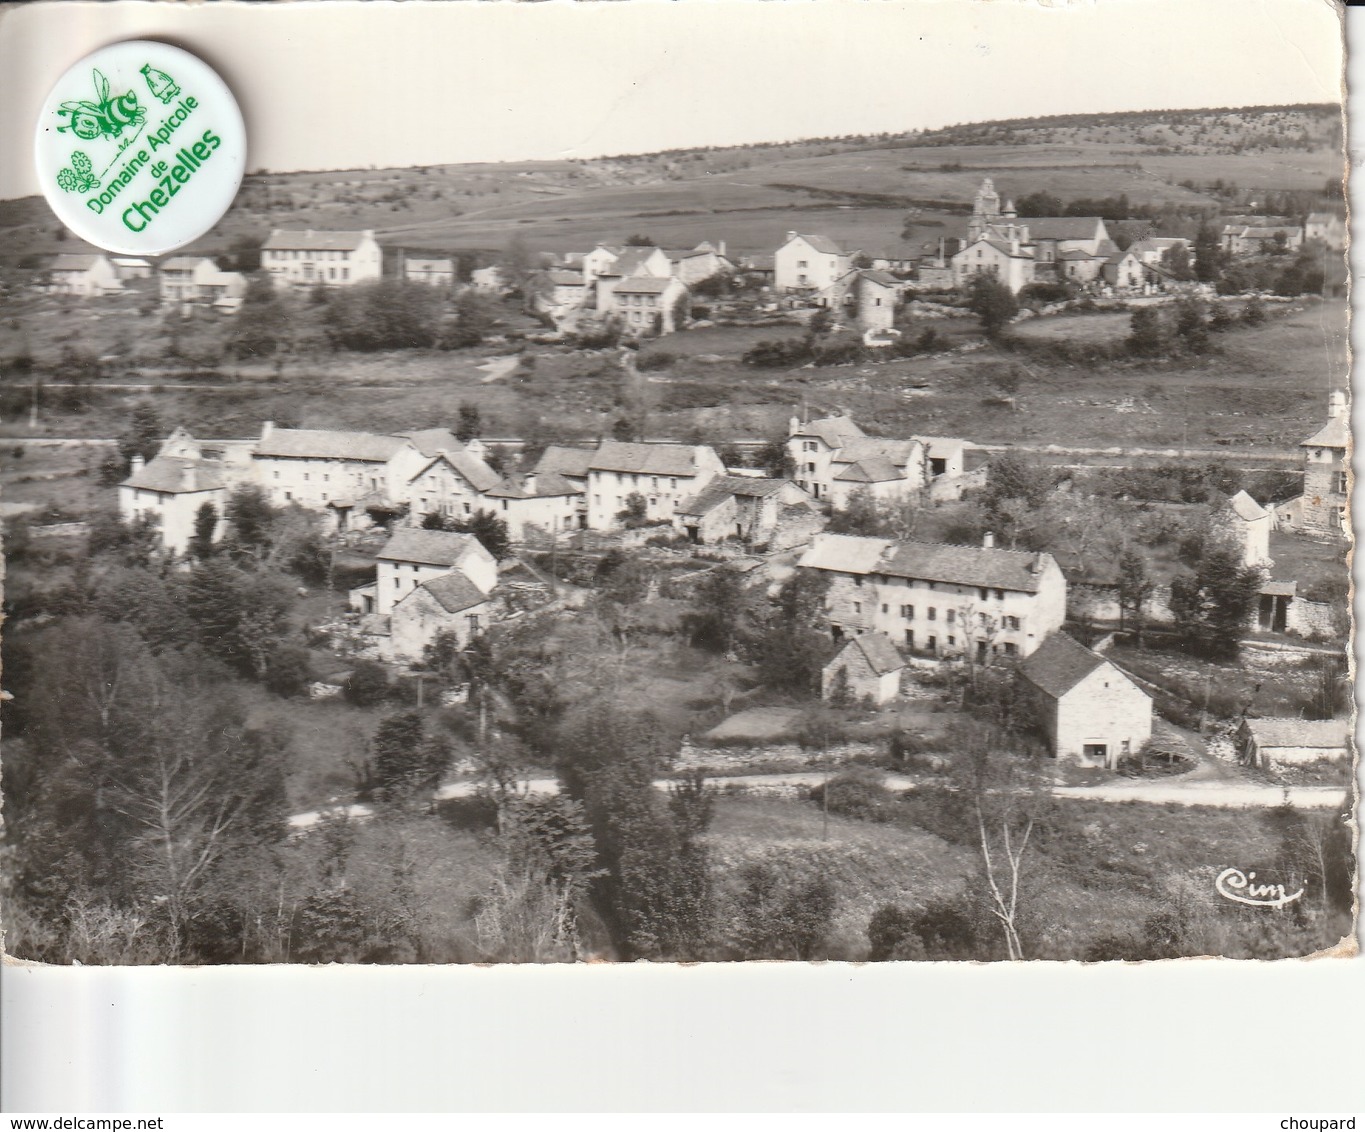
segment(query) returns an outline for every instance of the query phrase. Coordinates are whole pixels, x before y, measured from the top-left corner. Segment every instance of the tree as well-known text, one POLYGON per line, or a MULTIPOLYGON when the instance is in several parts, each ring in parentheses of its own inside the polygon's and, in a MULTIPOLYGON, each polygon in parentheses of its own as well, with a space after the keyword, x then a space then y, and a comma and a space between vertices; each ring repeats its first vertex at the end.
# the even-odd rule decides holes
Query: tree
POLYGON ((228 341, 229 347, 234 356, 245 359, 268 357, 289 346, 291 320, 288 302, 276 289, 269 277, 259 276, 249 281, 240 306, 234 315, 228 341))
POLYGON ((165 432, 164 425, 155 406, 148 402, 140 402, 132 408, 128 426, 119 438, 118 445, 125 475, 134 455, 140 456, 146 461, 152 460, 159 452, 165 432))
POLYGON ((272 545, 271 533, 277 513, 262 488, 253 484, 242 484, 233 490, 225 505, 225 515, 229 528, 228 544, 231 552, 259 561, 266 556, 272 545))
POLYGON ((996 338, 1018 312, 1018 302, 1010 288, 989 275, 979 273, 972 281, 968 290, 968 307, 980 320, 983 331, 988 338, 996 338))
POLYGON ((1016 202, 1017 215, 1021 217, 1055 217, 1064 215, 1065 203, 1054 194, 1041 190, 1019 197, 1016 202))
POLYGON ((1263 575, 1261 571, 1244 565, 1239 547, 1227 540, 1211 537, 1205 539, 1192 572, 1182 572, 1171 581, 1170 607, 1179 633, 1188 647, 1199 654, 1215 659, 1235 659, 1255 608, 1263 575))
POLYGON ((217 510, 212 503, 206 501, 197 509, 194 526, 194 532, 188 544, 189 553, 194 557, 201 560, 209 558, 214 552, 214 536, 217 530, 218 520, 217 510))
POLYGON ((739 917, 735 932, 736 942, 744 959, 792 959, 808 961, 816 957, 818 947, 829 932, 837 906, 837 895, 831 880, 823 872, 794 881, 783 879, 770 863, 754 862, 744 867, 741 874, 743 885, 738 901, 739 917))
POLYGON ((1194 268, 1195 278, 1201 282, 1217 282, 1221 275, 1225 262, 1225 255, 1221 247, 1218 229, 1210 224, 1204 223, 1199 229, 1194 242, 1194 268))
POLYGON ((291 601, 290 586, 273 572, 243 570, 223 558, 215 557, 198 564, 191 573, 185 588, 185 610, 197 629, 200 643, 207 653, 243 673, 261 680, 265 675, 269 656, 277 644, 291 601))
POLYGON ((1159 312, 1153 307, 1143 307, 1133 312, 1130 322, 1130 332, 1126 342, 1127 351, 1135 356, 1147 357, 1159 354, 1163 348, 1164 336, 1159 312))
POLYGON ((348 287, 335 288, 329 296, 323 319, 329 338, 338 347, 358 351, 426 348, 436 344, 440 297, 438 291, 428 285, 392 278, 364 282, 348 287))
POLYGON ((494 327, 494 319, 486 299, 472 289, 463 291, 455 300, 453 321, 442 329, 439 345, 444 349, 460 349, 479 345, 494 327))
POLYGON ((457 520, 452 524, 455 532, 472 534, 495 559, 502 561, 511 555, 511 541, 506 522, 493 512, 480 509, 467 519, 457 520))
POLYGON ((626 245, 630 247, 652 247, 656 246, 656 241, 650 236, 646 234, 637 233, 632 235, 626 240, 626 245))
POLYGON ((343 693, 348 701, 360 707, 374 706, 388 698, 391 690, 391 686, 387 669, 380 662, 362 659, 355 664, 343 687, 343 693))
POLYGON ((723 565, 708 572, 695 587, 692 609, 686 617, 685 622, 694 645, 725 655, 732 655, 750 631, 751 597, 739 573, 723 565))
POLYGON ((987 484, 982 496, 982 505, 989 520, 1002 527, 1010 526, 1019 516, 1008 507, 1011 501, 1018 502, 1028 511, 1037 511, 1045 505, 1055 484, 1055 474, 1026 455, 1015 451, 1005 451, 994 458, 989 466, 987 484))
POLYGON ((1118 564, 1118 597, 1120 609, 1121 628, 1131 628, 1137 647, 1142 648, 1142 635, 1145 622, 1145 606, 1155 590, 1155 582, 1147 573, 1146 559, 1140 551, 1130 548, 1121 553, 1118 564))
POLYGON ((1265 306, 1259 296, 1252 296, 1244 305, 1240 317, 1247 326, 1256 327, 1262 325, 1266 320, 1265 306))
POLYGON ((371 774, 378 795, 386 801, 408 803, 428 799, 449 766, 452 754, 449 743, 441 737, 427 734, 423 715, 419 710, 390 715, 380 723, 371 742, 372 757, 371 774))
POLYGON ((1186 281, 1194 278, 1194 272, 1192 259, 1189 247, 1182 243, 1173 245, 1165 250, 1162 254, 1162 266, 1173 278, 1179 281, 1186 281))
POLYGON ((307 690, 311 674, 311 658, 307 648, 298 644, 282 642, 272 649, 267 659, 264 682, 269 689, 282 697, 288 698, 300 695, 307 690))
POLYGON ((1210 347, 1209 331, 1205 305, 1201 300, 1190 298, 1183 298, 1176 305, 1176 333, 1192 353, 1199 354, 1207 353, 1210 347))
POLYGON ((796 474, 796 464, 788 447, 788 438, 784 435, 769 438, 759 450, 756 457, 756 465, 762 468, 771 478, 790 479, 796 474))
POLYGON ((457 409, 458 421, 455 431, 456 438, 464 444, 480 436, 481 414, 477 406, 468 402, 462 402, 457 409))
POLYGON ((626 496, 624 509, 617 515, 628 527, 642 525, 647 519, 647 501, 643 494, 633 491, 626 496))
POLYGON ((751 648, 763 682, 770 687, 809 697, 818 692, 822 668, 835 650, 825 623, 824 604, 830 583, 828 575, 821 571, 797 570, 779 588, 777 603, 751 648))

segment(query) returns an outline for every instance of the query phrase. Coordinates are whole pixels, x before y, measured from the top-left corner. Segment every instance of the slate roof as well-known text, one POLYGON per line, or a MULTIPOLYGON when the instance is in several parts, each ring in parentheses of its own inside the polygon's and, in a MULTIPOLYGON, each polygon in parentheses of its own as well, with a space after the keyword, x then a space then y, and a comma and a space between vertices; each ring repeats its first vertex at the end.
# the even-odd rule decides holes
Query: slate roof
POLYGON ((561 475, 551 472, 542 473, 536 472, 534 480, 534 490, 527 490, 524 477, 508 476, 483 492, 487 497, 515 499, 545 498, 581 494, 584 489, 571 483, 561 475))
POLYGON ((255 454, 260 457, 309 458, 346 460, 375 463, 386 463, 409 442, 405 438, 358 432, 274 428, 258 442, 255 454))
POLYGON ((893 642, 884 633, 869 631, 853 638, 842 652, 854 648, 859 649, 875 674, 879 676, 904 669, 906 663, 893 642))
POLYGON ((1282 226, 1256 226, 1244 228, 1241 233, 1242 238, 1272 239, 1281 232, 1288 238, 1302 235, 1302 229, 1298 226, 1280 225, 1282 226))
POLYGON ((1041 218, 1020 218, 1019 223, 1027 227, 1030 240, 1094 239, 1098 233, 1098 226, 1104 222, 1101 217, 1043 217, 1041 218))
POLYGON ((367 236, 373 238, 373 232, 338 230, 334 231, 296 230, 273 229, 262 250, 355 250, 367 236))
POLYGON ((585 286, 585 280, 580 272, 560 269, 553 269, 547 272, 548 279, 551 284, 557 286, 585 286))
POLYGON ((889 539, 837 534, 819 534, 799 561, 801 567, 856 574, 869 574, 877 570, 883 555, 893 544, 889 539))
POLYGON ((897 287, 901 286, 901 281, 886 271, 875 269, 860 269, 858 274, 865 279, 883 286, 892 287, 897 287))
POLYGON ((718 476, 713 479, 696 495, 679 503, 676 509, 678 514, 703 515, 732 496, 763 498, 777 495, 792 481, 762 477, 718 476))
POLYGON ((417 591, 425 591, 433 598, 449 613, 455 613, 487 602, 488 598, 475 584, 458 571, 427 580, 418 587, 417 591))
POLYGON ((652 246, 648 247, 637 247, 633 246, 622 249, 618 256, 606 270, 604 274, 627 277, 635 275, 643 266, 659 249, 652 246))
POLYGON ((443 451, 455 452, 464 450, 464 446, 449 429, 440 428, 406 431, 398 432, 392 435, 410 440, 423 456, 434 457, 443 451))
POLYGON ((903 479, 903 472, 887 457, 879 455, 871 455, 850 465, 833 478, 837 481, 863 483, 880 483, 903 479))
POLYGON ((992 237, 984 237, 982 241, 1003 254, 1012 258, 1033 259, 1034 255, 1032 250, 1022 245, 1016 249, 1012 244, 1004 240, 992 237))
POLYGON ((634 276, 625 279, 614 288, 616 294, 662 294, 673 282, 672 277, 634 276))
POLYGON ((1021 672, 1034 685, 1053 698, 1059 699, 1106 662, 1104 657, 1081 645, 1065 633, 1054 632, 1022 663, 1021 672))
POLYGON ((420 271, 450 273, 454 271, 454 265, 452 260, 448 258, 428 258, 406 257, 404 265, 405 271, 416 269, 420 271))
POLYGON ((471 552, 484 555, 489 554, 472 534, 404 527, 400 527, 394 530, 377 556, 377 560, 405 562, 448 567, 453 567, 471 552))
POLYGON ((840 255, 845 254, 838 244, 826 236, 797 233, 796 237, 805 240, 814 250, 823 254, 840 255))
POLYGON ((1056 258, 1060 261, 1087 260, 1093 258, 1090 253, 1080 249, 1068 249, 1059 253, 1056 258))
POLYGON ((164 272, 169 271, 192 271, 208 257, 178 256, 170 259, 161 264, 160 270, 164 272))
POLYGON ((793 435, 802 436, 818 437, 830 448, 841 448, 851 440, 865 437, 865 433, 851 418, 844 416, 831 416, 811 421, 801 425, 793 435))
POLYGON ((694 476, 697 471, 694 449, 687 445, 662 443, 635 443, 603 440, 589 465, 591 470, 683 477, 694 476))
POLYGON ((451 467, 477 491, 484 492, 498 483, 500 478, 484 461, 464 451, 441 451, 408 481, 413 482, 428 471, 434 464, 445 462, 451 467))
POLYGON ((1043 566, 1048 562, 1055 562, 1050 555, 991 548, 945 544, 906 542, 892 545, 875 572, 900 577, 1029 593, 1037 592, 1043 566))
POLYGON ((1267 517, 1269 513, 1263 508, 1244 490, 1240 490, 1228 500, 1232 510, 1243 520, 1249 522, 1267 517))
POLYGON ((1263 595, 1295 597, 1297 593, 1297 581, 1276 581, 1272 580, 1262 583, 1258 592, 1263 595))
POLYGON ((204 465, 194 459, 165 456, 157 456, 120 485, 126 487, 177 494, 209 491, 225 487, 225 480, 219 468, 204 465))
POLYGON ((1349 441, 1349 428, 1344 410, 1343 413, 1330 419, 1325 426, 1307 440, 1301 442, 1301 446, 1309 446, 1339 448, 1347 448, 1349 441))
POLYGON ((59 271, 84 271, 93 266, 95 262, 105 257, 98 254, 66 253, 55 256, 50 270, 59 271))
POLYGON ((1342 719, 1320 720, 1307 720, 1292 718, 1247 718, 1245 726, 1260 748, 1272 747, 1297 747, 1342 750, 1346 749, 1350 732, 1349 722, 1342 719))
POLYGON ((903 468, 915 457, 915 451, 920 445, 916 439, 897 439, 873 437, 859 437, 847 440, 838 456, 839 462, 865 462, 872 459, 885 459, 897 466, 903 468))
POLYGON ((587 478, 595 454, 594 450, 566 446, 552 445, 547 447, 536 464, 535 471, 537 475, 551 473, 578 478, 587 478))

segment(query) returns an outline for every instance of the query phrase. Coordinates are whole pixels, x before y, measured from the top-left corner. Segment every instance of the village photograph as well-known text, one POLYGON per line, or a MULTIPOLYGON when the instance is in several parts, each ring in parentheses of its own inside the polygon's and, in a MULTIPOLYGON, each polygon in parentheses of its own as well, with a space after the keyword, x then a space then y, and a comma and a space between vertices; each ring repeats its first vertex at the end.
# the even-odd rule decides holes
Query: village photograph
MULTIPOLYGON (((155 260, 85 246, 29 191, 0 198, 0 510, 4 543, 1 901, 6 955, 49 964, 416 964, 634 962, 1274 959, 1353 950, 1355 864, 1346 164, 1339 74, 1298 75, 1273 25, 1251 37, 1241 86, 1210 88, 1191 45, 1162 79, 1163 103, 1124 77, 1125 43, 1055 85, 1035 72, 1079 65, 1042 8, 1022 18, 1010 90, 981 102, 999 57, 944 40, 939 79, 865 69, 845 44, 777 34, 738 46, 842 71, 843 105, 810 116, 790 90, 719 104, 715 60, 699 56, 644 142, 588 143, 571 91, 525 159, 467 159, 452 108, 447 158, 396 165, 358 127, 349 155, 303 167, 255 156, 233 207, 207 236, 155 260), (746 141, 718 124, 750 114, 746 141)), ((567 52, 557 72, 524 76, 547 94, 581 81, 567 52)), ((953 5, 900 4, 929 35, 953 5)), ((1159 34, 1193 43, 1177 18, 1159 34)))

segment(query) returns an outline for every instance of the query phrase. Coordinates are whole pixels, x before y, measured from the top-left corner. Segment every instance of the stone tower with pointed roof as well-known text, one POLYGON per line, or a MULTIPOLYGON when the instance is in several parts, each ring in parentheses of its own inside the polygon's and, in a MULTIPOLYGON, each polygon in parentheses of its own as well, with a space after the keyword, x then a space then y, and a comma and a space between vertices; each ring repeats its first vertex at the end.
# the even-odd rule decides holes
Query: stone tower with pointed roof
POLYGON ((973 243, 989 230, 991 226, 999 222, 1001 218, 1000 198, 994 187, 992 178, 986 177, 975 197, 973 213, 968 229, 967 244, 973 243))
POLYGON ((1304 492, 1302 500, 1302 522, 1304 530, 1321 534, 1341 535, 1350 528, 1347 459, 1350 436, 1345 394, 1338 390, 1332 392, 1329 401, 1328 421, 1317 433, 1301 443, 1304 454, 1304 492))

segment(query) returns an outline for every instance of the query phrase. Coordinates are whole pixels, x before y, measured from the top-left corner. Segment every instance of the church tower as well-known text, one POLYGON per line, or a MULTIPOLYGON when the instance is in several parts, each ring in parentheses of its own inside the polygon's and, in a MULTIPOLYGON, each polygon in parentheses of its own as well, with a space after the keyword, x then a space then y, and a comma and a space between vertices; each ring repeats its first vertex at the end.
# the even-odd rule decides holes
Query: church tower
POLYGON ((992 179, 988 177, 984 179, 974 201, 974 209, 968 229, 968 243, 976 242, 993 225, 1000 219, 1000 198, 994 187, 992 179))

